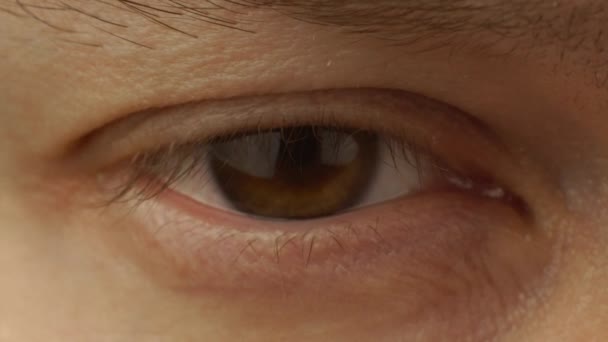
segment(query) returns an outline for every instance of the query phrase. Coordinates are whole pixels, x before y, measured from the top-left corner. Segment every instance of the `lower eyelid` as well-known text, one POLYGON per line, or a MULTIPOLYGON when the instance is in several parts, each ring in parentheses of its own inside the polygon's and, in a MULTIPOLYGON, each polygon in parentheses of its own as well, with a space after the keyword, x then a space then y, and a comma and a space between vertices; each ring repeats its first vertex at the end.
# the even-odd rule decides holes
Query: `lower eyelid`
MULTIPOLYGON (((281 304, 280 312, 289 312, 284 306, 298 307, 302 303, 318 303, 320 296, 325 299, 316 310, 337 315, 335 310, 346 307, 345 298, 370 298, 346 314, 352 317, 383 308, 387 322, 395 324, 428 324, 426 328, 444 324, 459 328, 454 334, 475 331, 486 322, 491 326, 509 316, 517 318, 519 302, 533 296, 538 289, 548 288, 552 257, 552 246, 520 211, 505 202, 462 191, 440 190, 399 199, 333 217, 293 223, 277 221, 262 222, 210 208, 203 210, 201 204, 171 190, 166 190, 155 199, 141 204, 130 211, 124 229, 133 238, 116 242, 124 246, 147 276, 160 286, 187 298, 223 298, 228 303, 250 302, 253 298, 264 305, 281 304)), ((124 206, 116 205, 116 210, 121 211, 124 206)))
POLYGON ((534 233, 516 211, 501 202, 457 193, 422 195, 403 200, 398 200, 335 217, 294 223, 275 221, 258 222, 228 213, 215 210, 201 211, 201 207, 175 193, 162 195, 160 202, 171 201, 178 209, 161 204, 148 210, 136 209, 144 213, 143 222, 134 232, 140 241, 148 241, 141 246, 147 254, 169 256, 174 270, 179 270, 181 276, 175 286, 238 292, 241 286, 268 290, 274 286, 285 286, 285 281, 295 284, 303 278, 313 279, 338 276, 336 266, 353 275, 363 276, 366 268, 382 269, 391 265, 406 269, 412 266, 411 261, 425 259, 438 261, 453 260, 471 249, 478 250, 490 240, 499 240, 508 235, 513 244, 529 241, 529 235, 534 233))
POLYGON ((283 222, 252 223, 241 217, 213 210, 201 212, 200 204, 192 204, 178 194, 164 193, 155 204, 148 203, 137 208, 133 217, 135 223, 129 230, 135 242, 133 250, 141 267, 159 284, 181 294, 192 296, 210 296, 231 299, 242 296, 270 303, 292 297, 302 301, 317 301, 320 294, 330 303, 350 296, 377 297, 371 303, 395 308, 403 324, 432 320, 435 327, 435 316, 451 312, 450 324, 470 324, 471 314, 477 322, 473 329, 489 318, 497 320, 515 310, 520 300, 545 284, 544 270, 550 266, 550 243, 533 235, 534 231, 517 211, 501 202, 462 193, 421 195, 376 206, 330 219, 322 219, 294 224, 283 222))

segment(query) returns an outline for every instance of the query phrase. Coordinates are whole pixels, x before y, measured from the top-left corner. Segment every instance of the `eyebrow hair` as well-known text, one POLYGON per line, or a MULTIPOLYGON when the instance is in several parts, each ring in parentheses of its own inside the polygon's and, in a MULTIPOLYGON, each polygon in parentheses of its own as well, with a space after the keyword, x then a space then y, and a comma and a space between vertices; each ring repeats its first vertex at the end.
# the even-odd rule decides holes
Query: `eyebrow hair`
POLYGON ((269 8, 296 19, 312 23, 339 27, 349 32, 374 34, 379 37, 397 42, 408 43, 418 42, 426 39, 443 37, 456 40, 471 40, 482 35, 515 40, 526 38, 538 48, 539 46, 558 45, 567 50, 590 49, 603 52, 606 38, 603 31, 608 28, 607 4, 600 0, 582 0, 575 3, 567 1, 523 0, 489 0, 483 1, 461 0, 377 0, 372 3, 367 0, 242 0, 226 2, 238 3, 244 6, 262 7, 269 8))
MULTIPOLYGON (((121 11, 143 18, 152 23, 195 39, 199 33, 179 27, 179 22, 187 19, 210 25, 253 33, 243 18, 249 11, 270 10, 291 18, 313 24, 335 27, 345 32, 372 35, 396 44, 421 45, 421 52, 447 46, 468 45, 480 51, 507 41, 505 55, 516 50, 556 47, 561 58, 578 51, 596 52, 586 63, 592 64, 591 59, 598 59, 597 64, 608 65, 603 55, 607 41, 604 31, 608 26, 605 4, 600 0, 562 1, 524 0, 489 0, 483 1, 461 0, 333 0, 86 0, 86 4, 106 7, 108 13, 121 11)), ((31 17, 61 31, 61 26, 45 19, 40 13, 46 11, 60 11, 76 13, 104 24, 120 28, 129 27, 128 23, 119 22, 90 10, 85 10, 82 0, 31 0, 27 3, 22 0, 3 0, 14 5, 8 8, 0 1, 0 13, 31 17)), ((99 29, 129 42, 136 42, 109 30, 99 29)))
POLYGON ((593 81, 598 88, 608 87, 608 34, 604 34, 608 26, 608 3, 602 0, 581 0, 577 1, 559 0, 392 0, 346 0, 226 0, 226 2, 255 7, 269 8, 295 19, 316 24, 335 26, 347 32, 370 34, 390 41, 397 45, 418 45, 417 50, 423 52, 447 47, 453 50, 469 48, 479 54, 508 55, 521 53, 526 56, 540 52, 535 58, 544 55, 557 55, 562 62, 568 59, 591 73, 593 81))

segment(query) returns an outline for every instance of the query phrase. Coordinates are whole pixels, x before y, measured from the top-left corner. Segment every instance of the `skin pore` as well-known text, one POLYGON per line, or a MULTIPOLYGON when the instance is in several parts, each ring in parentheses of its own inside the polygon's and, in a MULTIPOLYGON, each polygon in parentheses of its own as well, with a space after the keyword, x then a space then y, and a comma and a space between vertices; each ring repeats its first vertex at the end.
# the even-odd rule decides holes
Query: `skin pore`
MULTIPOLYGON (((603 341, 608 335, 608 116, 607 12, 602 1, 363 1, 284 0, 280 1, 126 0, 0 0, 0 341, 444 341, 603 341), (333 218, 294 222, 266 221, 198 205, 200 179, 192 176, 149 200, 104 202, 140 153, 170 150, 200 138, 302 125, 325 125, 329 121, 336 126, 386 132, 418 142, 445 164, 475 181, 467 188, 466 178, 450 182, 472 191, 429 189, 420 195, 357 208, 333 218)), ((171 161, 140 167, 161 179, 177 164, 171 161)))

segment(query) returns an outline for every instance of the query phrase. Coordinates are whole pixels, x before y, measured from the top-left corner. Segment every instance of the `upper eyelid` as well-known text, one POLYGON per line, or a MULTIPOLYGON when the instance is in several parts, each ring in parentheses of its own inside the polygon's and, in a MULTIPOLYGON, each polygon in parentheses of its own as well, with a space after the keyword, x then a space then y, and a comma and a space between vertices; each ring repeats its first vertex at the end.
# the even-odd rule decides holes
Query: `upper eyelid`
MULTIPOLYGON (((81 138, 64 157, 63 164, 75 173, 99 176, 110 170, 123 169, 142 153, 153 153, 190 144, 204 144, 239 133, 253 130, 307 125, 369 130, 398 141, 406 141, 408 145, 421 149, 457 174, 501 186, 517 198, 525 198, 528 194, 528 184, 513 177, 522 172, 521 167, 513 153, 493 131, 467 114, 451 106, 417 95, 394 89, 339 89, 333 90, 259 96, 197 102, 135 113, 101 128, 81 138), (289 107, 297 112, 288 112, 289 119, 281 114, 280 106, 289 107)), ((554 186, 556 180, 550 179, 543 185, 554 186)))
MULTIPOLYGON (((132 170, 123 162, 129 162, 142 153, 165 152, 173 147, 179 148, 188 144, 207 144, 217 138, 229 136, 256 128, 265 129, 293 126, 320 126, 325 125, 352 129, 361 128, 375 132, 396 140, 406 140, 411 146, 420 147, 427 153, 449 167, 455 174, 478 180, 483 184, 496 185, 507 192, 513 200, 513 206, 527 218, 534 221, 534 211, 528 202, 534 194, 530 193, 528 178, 537 178, 538 174, 528 177, 518 178, 523 169, 517 157, 490 127, 452 106, 418 95, 395 89, 335 89, 331 90, 256 96, 196 102, 164 108, 151 109, 135 113, 101 128, 84 137, 75 147, 69 162, 83 172, 100 175, 107 169, 132 170), (295 112, 287 112, 288 118, 281 112, 281 108, 291 108, 295 112)), ((555 180, 541 178, 543 191, 555 188, 555 180)))
POLYGON ((496 137, 469 116, 455 108, 421 96, 402 91, 389 89, 342 89, 335 90, 269 95, 195 102, 164 108, 154 108, 131 114, 96 130, 79 139, 70 151, 71 161, 76 166, 94 170, 111 159, 116 161, 137 153, 154 150, 168 144, 194 142, 232 134, 236 130, 250 130, 300 124, 325 124, 349 126, 353 128, 369 128, 360 126, 371 125, 374 130, 386 130, 386 134, 398 134, 405 129, 418 136, 419 140, 429 139, 429 144, 444 135, 446 130, 459 130, 459 134, 465 134, 479 137, 471 140, 497 143, 496 137))

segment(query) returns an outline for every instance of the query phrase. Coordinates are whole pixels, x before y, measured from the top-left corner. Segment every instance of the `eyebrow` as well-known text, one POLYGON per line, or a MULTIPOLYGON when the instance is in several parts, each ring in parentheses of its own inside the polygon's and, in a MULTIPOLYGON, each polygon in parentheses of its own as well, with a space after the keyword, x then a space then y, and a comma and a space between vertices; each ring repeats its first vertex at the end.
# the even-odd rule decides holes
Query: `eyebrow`
POLYGON ((568 51, 579 50, 592 50, 603 53, 606 42, 604 30, 608 28, 608 18, 605 1, 589 0, 574 1, 516 0, 487 0, 483 1, 461 0, 378 0, 374 1, 362 0, 243 0, 230 2, 244 5, 270 8, 296 19, 317 24, 335 26, 354 33, 370 33, 382 38, 400 43, 413 43, 436 38, 444 42, 451 39, 460 43, 486 37, 490 41, 502 38, 521 41, 525 38, 535 47, 558 46, 568 51))
MULTIPOLYGON (((509 41, 512 49, 521 49, 523 45, 533 48, 557 47, 560 55, 581 51, 604 52, 607 37, 604 33, 608 23, 605 6, 601 0, 562 1, 524 0, 489 0, 483 1, 461 0, 336 0, 91 0, 86 3, 105 7, 107 13, 127 12, 141 17, 154 24, 196 39, 200 33, 179 27, 179 21, 188 18, 205 24, 254 33, 240 17, 252 10, 270 10, 301 21, 318 25, 331 26, 350 33, 367 34, 398 44, 415 44, 433 42, 427 49, 452 45, 472 45, 482 51, 488 45, 509 41)), ((59 0, 34 3, 21 0, 5 0, 15 4, 7 9, 0 1, 0 12, 31 17, 57 29, 61 27, 44 18, 40 13, 46 11, 58 11, 73 12, 104 24, 123 28, 129 25, 86 9, 81 0, 59 0)), ((134 42, 117 34, 115 37, 134 42)), ((109 34, 109 30, 99 29, 109 34)))

